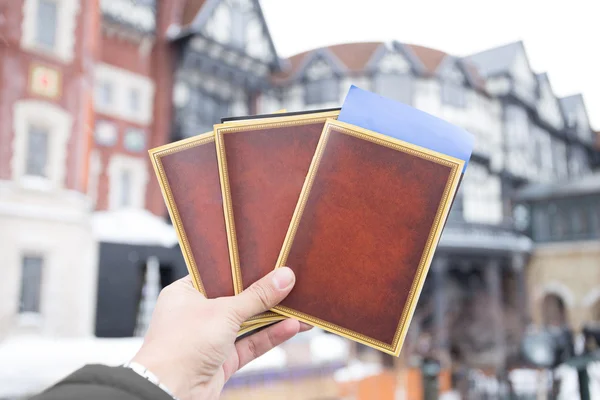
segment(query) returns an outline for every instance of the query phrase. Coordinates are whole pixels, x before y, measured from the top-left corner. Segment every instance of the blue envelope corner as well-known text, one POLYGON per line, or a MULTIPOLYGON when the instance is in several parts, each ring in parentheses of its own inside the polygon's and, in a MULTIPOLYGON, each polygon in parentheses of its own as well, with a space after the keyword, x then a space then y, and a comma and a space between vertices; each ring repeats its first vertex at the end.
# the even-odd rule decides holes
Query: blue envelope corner
POLYGON ((367 129, 457 158, 465 161, 463 172, 465 171, 473 150, 474 142, 473 135, 461 128, 429 114, 404 104, 362 89, 352 85, 349 90, 337 119, 341 121, 367 129))

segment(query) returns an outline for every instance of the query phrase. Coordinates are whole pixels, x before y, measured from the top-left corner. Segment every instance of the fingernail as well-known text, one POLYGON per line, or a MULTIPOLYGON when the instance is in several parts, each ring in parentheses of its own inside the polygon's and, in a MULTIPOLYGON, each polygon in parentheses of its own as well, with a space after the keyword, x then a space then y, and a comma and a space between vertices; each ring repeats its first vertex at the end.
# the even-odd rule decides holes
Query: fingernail
POLYGON ((300 332, 305 332, 313 328, 314 327, 310 325, 303 322, 300 322, 300 332))
POLYGON ((281 290, 288 288, 294 281, 295 277, 293 272, 290 268, 286 267, 282 267, 275 270, 273 274, 273 282, 276 289, 281 290))

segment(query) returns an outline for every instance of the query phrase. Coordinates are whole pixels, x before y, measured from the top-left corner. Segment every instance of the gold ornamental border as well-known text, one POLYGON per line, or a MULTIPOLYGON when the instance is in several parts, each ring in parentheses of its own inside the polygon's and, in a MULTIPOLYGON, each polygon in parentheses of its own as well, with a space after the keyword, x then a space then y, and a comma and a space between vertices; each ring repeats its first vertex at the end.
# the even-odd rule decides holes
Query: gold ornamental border
MULTIPOLYGON (((214 130, 217 149, 217 155, 223 200, 224 204, 226 227, 234 284, 235 293, 238 294, 244 290, 240 265, 239 255, 233 211, 225 145, 223 138, 224 135, 238 132, 249 132, 264 129, 270 129, 282 127, 307 125, 326 121, 331 118, 335 118, 339 115, 339 111, 331 111, 327 112, 315 113, 290 116, 274 117, 268 119, 239 121, 234 124, 227 123, 215 125, 214 130)), ((270 313, 274 315, 278 314, 270 313)))
POLYGON ((168 211, 174 226, 189 274, 191 275, 194 286, 206 297, 204 286, 196 266, 192 251, 186 234, 167 178, 164 169, 161 158, 164 156, 188 149, 199 146, 209 144, 214 142, 214 132, 208 132, 190 138, 171 143, 149 150, 149 154, 168 211))
POLYGON ((446 219, 459 183, 464 161, 447 155, 346 123, 330 119, 326 123, 305 181, 275 268, 283 267, 286 262, 305 207, 328 140, 332 130, 412 155, 446 166, 450 168, 450 174, 422 255, 409 294, 408 298, 401 315, 392 343, 385 343, 362 334, 318 318, 284 306, 276 306, 272 310, 280 314, 294 318, 395 356, 399 355, 421 291, 446 219))
MULTIPOLYGON (((178 210, 162 163, 162 157, 195 147, 214 143, 215 139, 214 132, 211 131, 203 134, 171 143, 149 150, 150 157, 166 206, 174 226, 187 268, 195 288, 206 297, 206 292, 201 278, 197 269, 197 266, 178 210)), ((257 328, 265 324, 285 319, 285 317, 275 313, 270 312, 252 318, 242 323, 242 328, 257 328)))

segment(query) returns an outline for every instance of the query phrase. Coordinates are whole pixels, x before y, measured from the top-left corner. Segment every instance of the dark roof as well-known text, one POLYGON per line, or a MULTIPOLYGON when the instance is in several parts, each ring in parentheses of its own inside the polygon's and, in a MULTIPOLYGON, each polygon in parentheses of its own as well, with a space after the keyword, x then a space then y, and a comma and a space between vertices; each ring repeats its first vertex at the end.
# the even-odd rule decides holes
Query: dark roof
POLYGON ((515 58, 522 49, 523 51, 523 43, 518 41, 470 55, 465 58, 477 66, 480 74, 484 77, 488 77, 508 72, 512 66, 515 58))
POLYGON ((582 94, 575 94, 570 96, 560 98, 559 103, 564 114, 567 115, 570 113, 576 111, 577 107, 584 104, 583 98, 582 94))
POLYGON ((577 180, 553 184, 535 184, 529 185, 518 191, 516 197, 517 200, 533 201, 576 196, 580 196, 594 194, 600 194, 600 172, 585 176, 577 180))

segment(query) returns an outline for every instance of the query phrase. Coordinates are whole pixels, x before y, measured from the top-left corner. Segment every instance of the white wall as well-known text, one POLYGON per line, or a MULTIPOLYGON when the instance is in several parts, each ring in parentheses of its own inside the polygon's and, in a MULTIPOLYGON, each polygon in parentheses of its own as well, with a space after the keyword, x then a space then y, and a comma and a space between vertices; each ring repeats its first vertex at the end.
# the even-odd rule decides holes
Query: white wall
POLYGON ((97 276, 97 244, 92 235, 88 200, 79 193, 67 191, 52 191, 23 189, 8 181, 0 181, 0 254, 2 258, 2 278, 0 282, 0 336, 25 331, 54 336, 87 336, 93 334, 95 319, 97 276), (24 254, 39 255, 43 257, 41 296, 39 317, 24 321, 18 314, 21 285, 21 262, 24 254))

